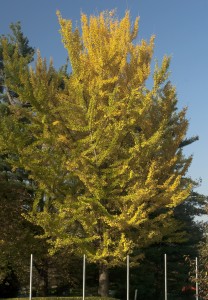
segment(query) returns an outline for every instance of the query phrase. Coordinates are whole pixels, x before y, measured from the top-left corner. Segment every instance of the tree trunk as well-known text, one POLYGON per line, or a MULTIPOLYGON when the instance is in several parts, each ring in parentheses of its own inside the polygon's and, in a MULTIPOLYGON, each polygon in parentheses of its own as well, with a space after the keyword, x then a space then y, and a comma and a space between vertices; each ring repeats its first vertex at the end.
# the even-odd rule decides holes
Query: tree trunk
POLYGON ((108 297, 109 293, 109 275, 108 270, 106 266, 102 264, 100 264, 99 269, 99 285, 98 294, 102 297, 108 297))
POLYGON ((48 296, 48 270, 46 269, 42 269, 41 275, 41 279, 39 287, 39 291, 40 295, 41 296, 43 297, 48 296))
POLYGON ((38 295, 39 296, 43 297, 48 296, 48 264, 47 260, 44 260, 42 265, 37 265, 39 264, 34 263, 34 265, 38 273, 39 277, 38 295))

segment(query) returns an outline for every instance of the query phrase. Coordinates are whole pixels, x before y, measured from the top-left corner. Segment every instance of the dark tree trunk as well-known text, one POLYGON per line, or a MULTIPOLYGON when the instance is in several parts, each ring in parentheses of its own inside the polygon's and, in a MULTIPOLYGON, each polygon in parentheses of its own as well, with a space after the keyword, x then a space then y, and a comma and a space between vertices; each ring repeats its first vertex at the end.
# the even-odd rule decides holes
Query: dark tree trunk
POLYGON ((39 291, 40 295, 44 297, 44 296, 48 296, 48 271, 47 269, 43 269, 41 273, 41 280, 39 288, 39 291))
POLYGON ((37 271, 39 275, 39 282, 38 291, 38 295, 42 297, 47 296, 48 296, 48 263, 45 259, 43 263, 41 266, 40 266, 34 263, 34 267, 35 266, 37 271))
POLYGON ((98 294, 102 297, 108 297, 109 293, 109 273, 107 267, 105 265, 101 264, 99 267, 99 285, 98 294))

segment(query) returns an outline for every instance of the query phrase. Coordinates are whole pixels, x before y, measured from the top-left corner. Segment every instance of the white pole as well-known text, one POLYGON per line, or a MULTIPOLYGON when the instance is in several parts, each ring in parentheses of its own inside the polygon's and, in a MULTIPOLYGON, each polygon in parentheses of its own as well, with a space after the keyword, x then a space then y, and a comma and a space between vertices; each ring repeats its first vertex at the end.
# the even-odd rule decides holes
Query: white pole
POLYGON ((31 254, 30 265, 30 290, 29 299, 31 300, 32 298, 32 275, 33 261, 33 254, 31 254))
POLYGON ((196 256, 195 266, 196 264, 196 300, 200 299, 198 297, 199 290, 198 283, 198 259, 196 256))
POLYGON ((167 256, 168 255, 164 254, 164 263, 165 277, 165 300, 167 300, 167 256))
POLYGON ((85 300, 85 281, 86 267, 86 258, 84 254, 83 259, 83 300, 85 300))
POLYGON ((127 300, 129 300, 129 255, 127 255, 127 300))

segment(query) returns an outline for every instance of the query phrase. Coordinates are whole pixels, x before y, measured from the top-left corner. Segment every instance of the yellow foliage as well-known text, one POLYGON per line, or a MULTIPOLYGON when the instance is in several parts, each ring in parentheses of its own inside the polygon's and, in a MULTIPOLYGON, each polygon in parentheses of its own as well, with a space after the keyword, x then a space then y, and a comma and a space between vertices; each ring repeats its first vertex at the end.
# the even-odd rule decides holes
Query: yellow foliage
POLYGON ((167 81, 170 58, 164 57, 161 67, 156 65, 153 77, 153 88, 147 88, 146 81, 150 75, 154 43, 154 35, 148 42, 144 40, 137 44, 138 18, 132 26, 129 12, 120 20, 111 12, 104 12, 96 16, 81 15, 81 31, 77 28, 73 29, 72 21, 63 19, 58 11, 58 16, 63 43, 68 52, 72 70, 70 75, 55 71, 52 64, 47 67, 46 61, 39 55, 34 69, 28 68, 26 62, 15 53, 13 59, 8 56, 6 44, 4 49, 5 71, 8 86, 19 94, 21 101, 30 101, 31 107, 12 108, 12 113, 0 124, 3 134, 1 138, 2 147, 18 154, 19 161, 13 162, 15 166, 28 170, 40 189, 49 199, 44 202, 45 210, 40 213, 36 211, 33 221, 44 228, 46 236, 50 237, 52 245, 57 249, 68 246, 81 253, 85 252, 92 262, 102 262, 108 266, 123 263, 126 254, 155 242, 160 242, 164 236, 172 234, 178 226, 171 226, 171 217, 173 208, 185 200, 190 191, 191 185, 185 177, 192 158, 185 158, 179 148, 186 134, 188 123, 185 117, 186 111, 177 112, 177 100, 175 88, 167 81), (30 121, 24 125, 19 121, 24 117, 30 121))
POLYGON ((52 123, 54 126, 55 126, 59 124, 60 122, 61 121, 57 120, 52 123))
POLYGON ((67 137, 64 135, 59 135, 58 137, 58 141, 62 142, 66 142, 67 141, 67 137))

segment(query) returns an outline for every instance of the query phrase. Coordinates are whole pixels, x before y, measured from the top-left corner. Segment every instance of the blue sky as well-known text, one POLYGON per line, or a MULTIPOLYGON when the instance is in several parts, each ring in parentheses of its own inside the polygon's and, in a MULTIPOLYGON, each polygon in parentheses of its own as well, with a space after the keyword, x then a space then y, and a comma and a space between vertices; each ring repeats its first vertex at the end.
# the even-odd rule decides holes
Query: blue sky
POLYGON ((60 10, 64 18, 72 19, 75 25, 79 25, 80 15, 81 11, 87 14, 97 14, 103 10, 109 10, 117 8, 117 14, 119 18, 123 17, 126 10, 130 10, 132 21, 138 16, 140 16, 140 28, 138 41, 143 38, 148 40, 152 34, 156 34, 154 57, 160 61, 165 54, 171 55, 172 59, 171 68, 171 75, 170 79, 177 88, 178 100, 178 108, 188 106, 187 117, 190 123, 188 133, 188 137, 195 135, 199 135, 200 140, 185 148, 184 151, 187 155, 193 154, 194 158, 188 174, 194 179, 202 178, 202 185, 196 190, 208 196, 208 165, 207 161, 208 147, 208 34, 208 0, 97 0, 78 0, 74 1, 70 0, 1 0, 0 33, 9 34, 9 24, 12 22, 21 21, 23 31, 29 39, 32 46, 40 49, 42 55, 48 59, 52 56, 55 67, 59 67, 66 62, 66 52, 61 42, 61 38, 59 32, 59 26, 56 15, 56 10, 60 10))

